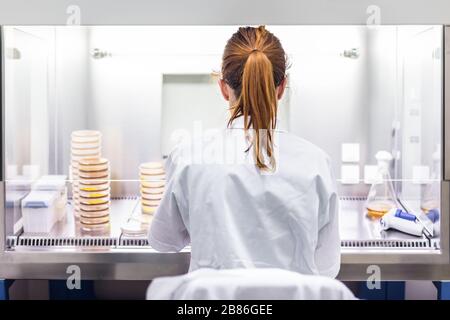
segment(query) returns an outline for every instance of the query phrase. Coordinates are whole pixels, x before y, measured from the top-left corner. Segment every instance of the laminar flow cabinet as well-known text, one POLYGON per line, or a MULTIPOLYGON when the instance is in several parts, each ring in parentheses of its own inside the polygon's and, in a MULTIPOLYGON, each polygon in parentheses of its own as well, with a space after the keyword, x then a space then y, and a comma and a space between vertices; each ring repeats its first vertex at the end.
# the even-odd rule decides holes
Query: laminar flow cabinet
MULTIPOLYGON (((178 253, 158 253, 149 246, 144 232, 130 233, 128 229, 151 225, 151 214, 142 218, 142 163, 153 162, 163 163, 179 133, 193 134, 226 125, 227 108, 216 87, 213 71, 220 70, 221 56, 225 43, 237 27, 229 26, 93 26, 85 27, 51 26, 2 26, 1 31, 1 53, 2 151, 0 195, 0 278, 15 279, 27 278, 58 279, 67 277, 68 266, 80 266, 83 279, 112 279, 137 280, 184 273, 189 269, 189 246, 178 253), (107 193, 107 227, 87 230, 79 221, 80 192, 85 192, 74 181, 91 181, 89 175, 76 179, 83 168, 91 175, 104 169, 108 174, 96 176, 108 180, 107 193), (92 152, 107 162, 95 164, 99 170, 73 166, 80 154, 92 152), (90 152, 77 145, 73 132, 98 134, 100 138, 83 142, 97 144, 90 152)), ((444 279, 450 276, 449 245, 450 164, 445 163, 450 152, 448 98, 450 34, 446 26, 417 26, 268 26, 283 42, 291 65, 288 71, 288 89, 279 106, 280 123, 290 131, 318 145, 331 156, 340 194, 340 224, 342 255, 341 280, 366 280, 371 265, 380 266, 382 279, 444 279), (375 155, 383 150, 392 156, 388 168, 395 197, 404 207, 418 215, 428 231, 417 236, 391 229, 384 230, 379 219, 368 217, 366 202, 372 184, 376 183, 378 172, 375 155)))

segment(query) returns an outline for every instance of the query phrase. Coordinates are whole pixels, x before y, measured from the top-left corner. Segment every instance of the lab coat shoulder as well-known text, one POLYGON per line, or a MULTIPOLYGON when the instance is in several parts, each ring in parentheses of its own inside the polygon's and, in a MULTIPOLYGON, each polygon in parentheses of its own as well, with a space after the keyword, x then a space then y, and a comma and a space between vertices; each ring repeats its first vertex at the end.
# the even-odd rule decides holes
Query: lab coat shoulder
POLYGON ((285 136, 287 141, 290 146, 294 146, 295 151, 304 153, 318 161, 324 164, 330 165, 330 158, 328 154, 322 149, 316 145, 309 141, 296 135, 290 133, 286 133, 285 136))
POLYGON ((290 133, 286 133, 282 142, 280 154, 280 162, 283 162, 283 158, 287 153, 289 160, 293 162, 295 166, 301 168, 301 172, 305 173, 310 178, 304 180, 310 183, 319 180, 332 192, 336 186, 331 164, 331 159, 327 153, 319 147, 312 143, 302 138, 290 133))
POLYGON ((332 169, 331 159, 327 153, 317 146, 304 139, 293 136, 299 143, 299 149, 309 161, 305 161, 305 163, 309 163, 312 167, 310 169, 312 179, 311 186, 314 186, 322 203, 326 203, 332 200, 336 196, 337 192, 336 181, 332 169))
POLYGON ((181 141, 173 148, 166 161, 165 165, 166 175, 166 179, 168 183, 174 180, 171 184, 174 188, 182 175, 186 175, 186 172, 192 164, 196 157, 193 153, 193 144, 189 141, 181 141))
POLYGON ((210 129, 207 134, 191 137, 181 140, 174 148, 170 154, 166 162, 166 171, 168 175, 167 180, 174 176, 179 178, 182 173, 186 177, 193 167, 199 168, 197 165, 203 165, 203 169, 209 164, 221 164, 225 162, 223 151, 224 144, 226 145, 225 140, 229 138, 227 134, 227 130, 219 129, 210 129))

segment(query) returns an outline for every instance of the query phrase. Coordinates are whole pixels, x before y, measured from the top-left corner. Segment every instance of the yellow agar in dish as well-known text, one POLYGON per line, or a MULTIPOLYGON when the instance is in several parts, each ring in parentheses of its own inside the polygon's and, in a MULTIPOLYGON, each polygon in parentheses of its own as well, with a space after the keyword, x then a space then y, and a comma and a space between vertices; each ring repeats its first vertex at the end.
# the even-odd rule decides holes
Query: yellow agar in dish
POLYGON ((152 214, 156 211, 157 207, 151 207, 143 205, 142 206, 142 211, 143 213, 152 214))
POLYGON ((79 190, 81 191, 90 192, 103 191, 107 191, 109 188, 109 184, 100 184, 98 185, 85 185, 81 186, 80 184, 79 190))
POLYGON ((80 192, 80 196, 84 198, 99 198, 108 197, 109 195, 109 190, 105 190, 105 192, 80 192))
POLYGON ((80 197, 80 203, 87 205, 99 205, 104 204, 109 202, 109 197, 105 197, 96 199, 88 199, 80 197))

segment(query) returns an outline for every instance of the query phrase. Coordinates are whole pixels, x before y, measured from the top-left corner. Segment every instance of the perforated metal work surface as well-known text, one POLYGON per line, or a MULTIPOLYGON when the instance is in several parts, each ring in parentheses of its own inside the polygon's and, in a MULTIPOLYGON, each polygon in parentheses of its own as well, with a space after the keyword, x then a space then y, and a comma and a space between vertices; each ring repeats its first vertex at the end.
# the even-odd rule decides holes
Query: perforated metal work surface
MULTIPOLYGON (((103 250, 113 250, 117 248, 136 248, 149 249, 150 247, 145 237, 125 237, 122 233, 120 228, 139 208, 139 197, 127 197, 112 200, 111 211, 111 227, 106 234, 99 234, 83 233, 73 218, 70 211, 66 220, 60 223, 47 235, 23 234, 18 237, 7 237, 7 247, 13 250, 19 248, 25 249, 30 248, 52 249, 63 248, 97 248, 103 250)), ((430 240, 424 237, 416 237, 392 230, 387 231, 381 230, 378 220, 372 220, 366 217, 364 207, 365 198, 357 197, 342 197, 341 201, 340 220, 341 245, 343 249, 355 250, 362 249, 393 249, 406 250, 439 249, 439 238, 430 240)))

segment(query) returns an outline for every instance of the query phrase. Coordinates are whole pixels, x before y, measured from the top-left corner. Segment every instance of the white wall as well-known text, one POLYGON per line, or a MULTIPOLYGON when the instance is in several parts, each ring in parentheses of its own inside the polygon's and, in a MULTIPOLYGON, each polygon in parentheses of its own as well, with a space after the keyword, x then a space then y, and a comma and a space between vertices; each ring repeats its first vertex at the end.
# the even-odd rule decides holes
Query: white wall
POLYGON ((202 134, 212 129, 225 129, 229 117, 228 104, 221 95, 215 79, 207 74, 205 75, 165 75, 163 81, 162 96, 161 135, 161 151, 163 155, 168 155, 175 146, 177 141, 182 134, 185 138, 187 134, 192 137, 195 135, 202 134))

